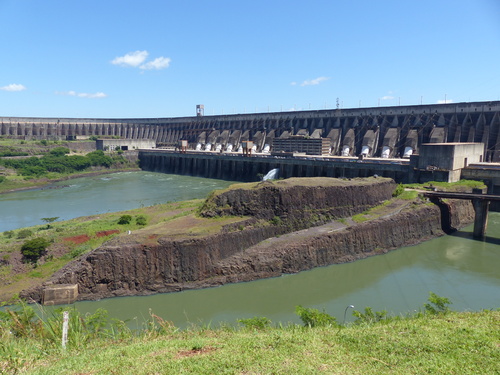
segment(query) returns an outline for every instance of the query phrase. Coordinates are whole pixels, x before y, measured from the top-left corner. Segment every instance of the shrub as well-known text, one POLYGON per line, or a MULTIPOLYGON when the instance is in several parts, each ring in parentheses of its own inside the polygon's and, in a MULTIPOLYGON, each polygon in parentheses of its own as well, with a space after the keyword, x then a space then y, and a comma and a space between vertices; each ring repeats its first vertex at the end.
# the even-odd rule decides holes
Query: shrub
POLYGON ((54 148, 48 152, 52 155, 57 156, 63 156, 70 153, 70 151, 68 148, 64 147, 58 147, 54 148))
POLYGON ((112 165, 113 161, 111 157, 107 155, 106 156, 102 150, 98 150, 89 153, 86 155, 90 162, 92 166, 100 166, 109 167, 112 165))
POLYGON ((0 183, 2 183, 6 181, 8 179, 4 176, 0 176, 0 183))
POLYGON ((358 319, 354 322, 358 324, 363 322, 364 323, 373 323, 378 322, 386 318, 387 314, 387 311, 383 310, 382 311, 374 312, 373 311, 371 307, 365 307, 365 310, 363 314, 362 312, 355 310, 352 314, 358 319))
POLYGON ((27 241, 22 245, 21 249, 21 253, 23 256, 24 260, 28 261, 32 263, 36 263, 46 252, 47 247, 50 245, 50 242, 44 238, 38 237, 27 241))
POLYGON ((24 239, 30 237, 33 233, 34 232, 28 229, 23 229, 19 231, 17 235, 17 239, 24 239))
POLYGON ((276 225, 280 225, 282 224, 282 220, 281 217, 277 216, 275 216, 270 220, 271 224, 276 225))
POLYGON ((136 217, 136 224, 139 225, 143 226, 147 224, 147 219, 144 215, 140 215, 136 217))
POLYGON ((264 317, 253 317, 251 318, 245 319, 241 319, 237 320, 238 322, 242 324, 247 328, 259 329, 263 329, 269 326, 271 322, 268 318, 264 317))
POLYGON ((3 233, 5 237, 10 239, 11 238, 14 236, 14 232, 11 230, 7 231, 6 231, 3 233))
POLYGON ((119 224, 121 225, 130 224, 132 220, 132 216, 130 215, 123 215, 119 218, 118 223, 119 224))
POLYGON ((319 310, 311 308, 305 308, 300 305, 296 307, 296 313, 300 318, 305 326, 311 327, 332 326, 337 326, 336 318, 324 312, 320 312, 319 310))
POLYGON ((449 312, 450 310, 448 306, 451 303, 449 299, 445 297, 441 297, 432 292, 431 291, 428 299, 429 303, 425 303, 424 305, 425 309, 426 312, 432 314, 432 315, 445 314, 449 312))
POLYGON ((392 194, 393 197, 397 197, 401 195, 405 190, 404 186, 400 182, 392 194))

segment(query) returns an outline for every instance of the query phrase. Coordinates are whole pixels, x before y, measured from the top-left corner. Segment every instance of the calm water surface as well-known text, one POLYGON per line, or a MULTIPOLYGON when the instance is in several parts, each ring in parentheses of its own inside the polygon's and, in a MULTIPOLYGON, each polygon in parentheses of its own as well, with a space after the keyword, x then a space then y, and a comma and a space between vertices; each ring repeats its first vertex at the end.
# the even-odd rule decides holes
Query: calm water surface
POLYGON ((178 201, 205 197, 210 191, 227 187, 233 182, 212 179, 147 172, 123 172, 91 177, 86 177, 60 182, 52 185, 59 188, 48 188, 4 194, 0 194, 0 232, 25 227, 44 224, 41 218, 52 217, 59 217, 59 220, 68 220, 76 217, 127 210, 172 201, 178 201))

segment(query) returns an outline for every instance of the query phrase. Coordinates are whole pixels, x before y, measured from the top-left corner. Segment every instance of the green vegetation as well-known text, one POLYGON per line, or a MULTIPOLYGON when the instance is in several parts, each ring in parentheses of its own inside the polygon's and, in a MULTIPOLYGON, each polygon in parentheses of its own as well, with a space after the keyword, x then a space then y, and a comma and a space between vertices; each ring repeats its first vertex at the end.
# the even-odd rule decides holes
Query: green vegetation
POLYGON ((156 205, 123 212, 109 213, 92 216, 82 217, 67 221, 56 221, 51 218, 41 219, 48 223, 32 227, 16 230, 11 230, 0 233, 0 256, 4 261, 0 263, 0 301, 10 300, 14 295, 29 287, 39 284, 47 280, 58 270, 70 261, 100 246, 105 242, 116 241, 117 245, 130 241, 129 230, 136 241, 155 244, 160 237, 179 238, 202 236, 218 233, 224 225, 234 223, 245 220, 245 218, 231 217, 212 219, 204 219, 196 217, 195 213, 201 204, 202 199, 156 205), (36 264, 36 274, 32 274, 32 267, 12 267, 15 262, 21 260, 21 246, 36 233, 37 238, 43 238, 51 244, 47 249, 47 253, 36 264), (122 216, 130 216, 129 224, 117 224, 122 216), (121 236, 122 232, 127 235, 121 236), (49 223, 44 219, 49 219, 49 223))
POLYGON ((398 184, 396 188, 392 194, 393 197, 397 197, 401 195, 405 190, 405 189, 402 183, 398 184))
POLYGON ((38 177, 46 175, 50 172, 61 173, 76 173, 87 169, 92 166, 99 166, 108 168, 116 162, 124 162, 123 157, 117 155, 113 157, 106 155, 100 150, 89 153, 85 156, 79 155, 67 155, 69 149, 62 147, 58 147, 51 150, 42 157, 33 157, 22 159, 0 159, 0 164, 7 168, 15 169, 20 176, 33 176, 38 177))
POLYGON ((143 226, 147 225, 147 219, 144 215, 140 215, 136 217, 136 225, 143 226))
POLYGON ((18 231, 17 235, 17 239, 24 239, 29 237, 33 235, 33 231, 29 229, 22 229, 18 231))
POLYGON ((337 321, 336 323, 336 318, 330 315, 325 312, 320 312, 319 310, 311 308, 305 308, 300 305, 296 307, 296 313, 300 318, 304 325, 308 327, 334 327, 338 326, 337 321))
POLYGON ((270 223, 273 225, 277 225, 275 226, 281 225, 283 224, 283 220, 278 216, 274 216, 270 221, 270 223))
POLYGON ((356 223, 361 223, 370 220, 376 219, 381 217, 391 211, 387 208, 391 203, 391 200, 387 200, 376 206, 362 212, 363 213, 357 214, 352 216, 352 220, 356 223))
POLYGON ((123 215, 119 218, 118 223, 118 224, 123 225, 130 224, 132 220, 132 216, 127 214, 128 215, 123 215))
POLYGON ((50 229, 51 227, 51 225, 50 224, 57 220, 60 217, 48 217, 46 218, 42 218, 41 220, 47 223, 47 229, 50 229))
POLYGON ((404 200, 413 200, 417 198, 419 194, 419 192, 415 190, 404 190, 397 198, 404 200))
MULTIPOLYGON (((112 319, 101 308, 92 314, 83 315, 69 307, 69 328, 66 349, 62 349, 62 308, 50 313, 38 306, 31 306, 21 303, 0 313, 0 372, 8 374, 169 374, 185 373, 206 374, 308 374, 315 373, 338 374, 451 374, 491 374, 498 373, 500 360, 500 311, 430 313, 426 309, 414 315, 389 317, 379 320, 369 320, 347 325, 328 324, 280 325, 273 326, 267 318, 259 317, 238 320, 244 327, 226 324, 219 328, 193 327, 181 331, 171 323, 151 313, 147 322, 137 331, 132 331, 124 322, 112 319)), ((301 308, 310 313, 317 317, 317 310, 301 308)))
POLYGON ((460 192, 466 191, 470 192, 474 188, 486 188, 486 185, 482 181, 468 180, 461 180, 456 182, 452 183, 445 182, 431 181, 427 183, 417 184, 418 183, 404 185, 404 188, 425 190, 428 187, 434 187, 444 191, 453 192, 455 191, 460 192))
POLYGON ((136 169, 137 165, 123 157, 123 152, 114 152, 110 154, 105 154, 101 151, 96 151, 85 154, 78 154, 67 147, 71 142, 40 140, 42 141, 27 141, 0 137, 0 192, 4 192, 43 186, 53 181, 70 178, 75 175, 83 175, 97 172, 106 173, 103 171, 136 169), (7 158, 13 156, 22 156, 17 158, 7 158))
POLYGON ((364 311, 365 312, 362 312, 355 310, 352 315, 356 317, 356 319, 355 323, 358 324, 365 323, 369 323, 369 324, 378 322, 386 318, 387 316, 387 311, 383 310, 384 311, 374 312, 373 311, 371 307, 366 307, 364 311))
POLYGON ((23 156, 27 156, 30 154, 26 152, 15 151, 11 150, 2 150, 4 151, 0 151, 0 157, 8 157, 23 156))
POLYGON ((240 319, 239 318, 238 323, 240 323, 247 328, 252 329, 257 329, 262 330, 270 326, 271 324, 271 320, 265 317, 252 317, 254 318, 240 319))
POLYGON ((424 306, 427 313, 434 314, 434 315, 439 314, 445 314, 449 312, 450 310, 448 306, 451 303, 449 299, 445 297, 441 297, 432 292, 430 292, 430 297, 429 295, 428 303, 425 303, 424 306))
POLYGON ((37 262, 46 252, 47 247, 50 245, 50 242, 44 238, 38 237, 27 241, 22 245, 21 249, 21 253, 26 261, 36 264, 37 262))

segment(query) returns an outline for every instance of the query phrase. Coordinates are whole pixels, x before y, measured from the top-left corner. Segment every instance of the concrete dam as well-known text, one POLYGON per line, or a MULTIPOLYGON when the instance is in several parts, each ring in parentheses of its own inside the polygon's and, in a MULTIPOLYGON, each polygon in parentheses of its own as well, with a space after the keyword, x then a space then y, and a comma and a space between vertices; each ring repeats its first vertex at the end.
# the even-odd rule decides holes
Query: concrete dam
POLYGON ((423 143, 448 143, 465 142, 484 143, 482 162, 500 162, 500 101, 480 102, 346 109, 333 109, 263 113, 205 116, 202 111, 191 117, 116 119, 0 117, 0 136, 28 139, 68 139, 87 136, 112 137, 131 139, 153 139, 158 147, 174 147, 182 140, 188 141, 187 148, 193 150, 227 152, 241 151, 244 142, 250 141, 254 152, 271 153, 274 140, 300 136, 309 139, 322 139, 329 155, 349 157, 363 156, 381 158, 408 158, 418 152, 423 143))

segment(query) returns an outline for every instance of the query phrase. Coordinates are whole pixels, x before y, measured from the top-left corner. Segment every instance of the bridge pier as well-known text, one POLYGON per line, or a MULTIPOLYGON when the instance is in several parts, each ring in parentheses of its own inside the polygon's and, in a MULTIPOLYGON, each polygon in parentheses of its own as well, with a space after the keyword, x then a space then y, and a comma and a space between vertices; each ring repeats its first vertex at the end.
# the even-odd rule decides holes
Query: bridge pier
MULTIPOLYGON (((482 199, 478 198, 474 198, 472 201, 475 212, 474 226, 473 233, 473 237, 477 239, 484 239, 486 233, 487 225, 488 213, 490 202, 489 200, 482 199)), ((482 194, 482 189, 473 189, 473 194, 482 194)))

